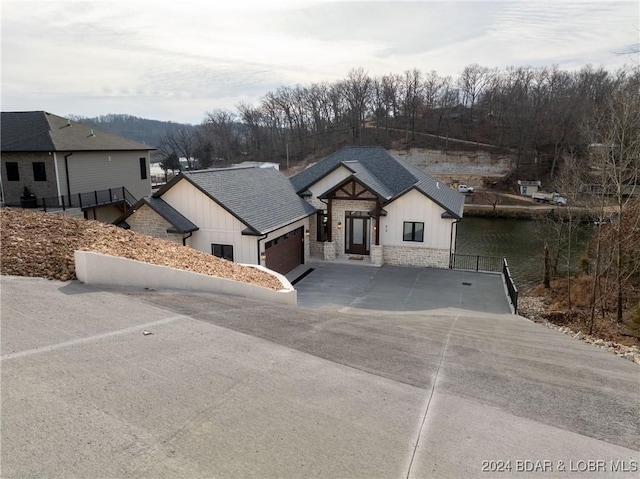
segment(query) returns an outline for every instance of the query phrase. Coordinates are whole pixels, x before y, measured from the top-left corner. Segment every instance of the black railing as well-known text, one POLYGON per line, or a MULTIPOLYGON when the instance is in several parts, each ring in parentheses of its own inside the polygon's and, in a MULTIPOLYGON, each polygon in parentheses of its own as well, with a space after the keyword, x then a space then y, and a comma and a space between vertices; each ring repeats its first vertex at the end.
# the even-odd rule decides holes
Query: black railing
POLYGON ((495 272, 501 272, 504 258, 475 255, 457 254, 451 254, 450 269, 456 269, 476 271, 495 272))
POLYGON ((504 281, 505 281, 507 292, 513 306, 514 314, 517 314, 518 308, 518 291, 516 286, 511 276, 510 272, 506 258, 504 258, 502 272, 504 281))
POLYGON ((123 186, 118 188, 112 188, 105 190, 98 190, 91 192, 68 195, 63 195, 54 197, 42 198, 36 200, 36 207, 46 212, 49 210, 61 210, 65 211, 71 208, 87 209, 112 204, 124 203, 131 206, 137 202, 136 198, 123 186))
POLYGON ((518 295, 518 291, 512 278, 510 272, 506 258, 475 255, 457 254, 451 254, 449 268, 454 269, 481 272, 497 272, 502 274, 506 287, 508 295, 514 309, 514 314, 517 314, 518 295))

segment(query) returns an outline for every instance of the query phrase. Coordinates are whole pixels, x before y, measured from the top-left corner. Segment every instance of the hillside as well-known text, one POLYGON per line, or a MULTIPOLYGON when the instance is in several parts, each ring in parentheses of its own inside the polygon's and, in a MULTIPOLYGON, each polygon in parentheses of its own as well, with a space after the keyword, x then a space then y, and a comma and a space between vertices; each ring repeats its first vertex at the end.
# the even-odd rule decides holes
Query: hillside
POLYGON ((134 232, 95 221, 26 210, 3 208, 0 212, 0 236, 2 247, 0 251, 0 274, 7 275, 42 277, 67 281, 75 278, 74 250, 83 250, 131 259, 153 264, 171 267, 258 285, 277 290, 281 289, 281 284, 274 276, 259 270, 227 261, 205 253, 167 241, 153 238, 134 232))
POLYGON ((105 132, 124 137, 144 144, 152 147, 157 148, 167 133, 183 128, 195 128, 191 125, 172 122, 147 119, 125 114, 109 114, 91 118, 79 116, 71 115, 70 119, 105 132))

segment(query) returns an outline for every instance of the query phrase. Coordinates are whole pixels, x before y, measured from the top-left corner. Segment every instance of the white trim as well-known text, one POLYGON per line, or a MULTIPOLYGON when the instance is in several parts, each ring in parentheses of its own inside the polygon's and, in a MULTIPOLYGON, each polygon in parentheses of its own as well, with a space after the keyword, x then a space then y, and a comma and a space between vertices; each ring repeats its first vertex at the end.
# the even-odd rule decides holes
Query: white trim
POLYGON ((56 177, 56 181, 58 200, 62 195, 61 194, 59 173, 57 161, 57 153, 53 152, 54 165, 54 169, 56 177))

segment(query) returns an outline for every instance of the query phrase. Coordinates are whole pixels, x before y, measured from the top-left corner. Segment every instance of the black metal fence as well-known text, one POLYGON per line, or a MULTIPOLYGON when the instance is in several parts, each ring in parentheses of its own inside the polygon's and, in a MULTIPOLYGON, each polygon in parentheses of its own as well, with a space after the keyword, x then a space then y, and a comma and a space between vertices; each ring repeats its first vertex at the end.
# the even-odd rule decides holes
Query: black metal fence
POLYGON ((518 296, 518 291, 512 278, 510 272, 506 258, 475 255, 457 254, 452 254, 450 260, 450 269, 454 269, 481 272, 497 272, 502 274, 507 290, 508 295, 514 309, 514 313, 517 314, 518 296))
POLYGON ((518 291, 516 286, 511 276, 510 272, 506 258, 504 258, 502 272, 505 283, 507 288, 507 292, 512 303, 514 310, 514 314, 517 314, 518 308, 518 291))
POLYGON ((456 269, 476 271, 495 272, 501 272, 502 270, 504 258, 475 255, 457 254, 451 254, 450 269, 456 269))
POLYGON ((110 204, 125 203, 131 206, 138 200, 123 186, 118 188, 112 188, 105 190, 97 190, 92 192, 44 198, 40 198, 36 200, 35 207, 45 211, 52 210, 65 210, 71 208, 87 209, 110 204))

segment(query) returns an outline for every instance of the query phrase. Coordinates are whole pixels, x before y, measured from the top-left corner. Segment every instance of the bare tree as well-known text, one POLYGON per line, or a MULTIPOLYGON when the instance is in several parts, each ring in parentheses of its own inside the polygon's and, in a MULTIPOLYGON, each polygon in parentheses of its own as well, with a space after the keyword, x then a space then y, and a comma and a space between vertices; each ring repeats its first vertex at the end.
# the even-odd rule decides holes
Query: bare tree
POLYGON ((172 155, 176 155, 179 158, 185 158, 189 169, 193 169, 195 166, 193 163, 194 159, 195 145, 194 129, 192 128, 183 127, 167 133, 161 141, 158 149, 164 161, 168 160, 172 155))
POLYGON ((236 123, 236 117, 233 112, 226 110, 219 109, 207 113, 207 117, 202 125, 203 136, 206 137, 211 144, 214 157, 214 161, 223 161, 228 162, 233 160, 236 156, 240 154, 239 147, 238 131, 236 123))
MULTIPOLYGON (((627 222, 625 216, 627 212, 625 208, 638 187, 640 167, 640 67, 630 71, 623 71, 618 74, 621 78, 620 85, 612 94, 607 102, 597 110, 591 124, 590 132, 593 138, 592 149, 592 156, 597 168, 602 168, 603 190, 613 193, 617 221, 613 223, 615 232, 615 267, 617 295, 616 308, 616 320, 622 322, 624 303, 625 254, 629 231, 622 228, 627 222)), ((638 220, 634 218, 631 224, 636 224, 638 220)))
POLYGON ((364 126, 370 103, 372 90, 372 81, 368 74, 361 68, 350 70, 345 80, 340 85, 340 90, 348 108, 347 113, 350 119, 350 125, 352 129, 354 140, 359 140, 364 126))

